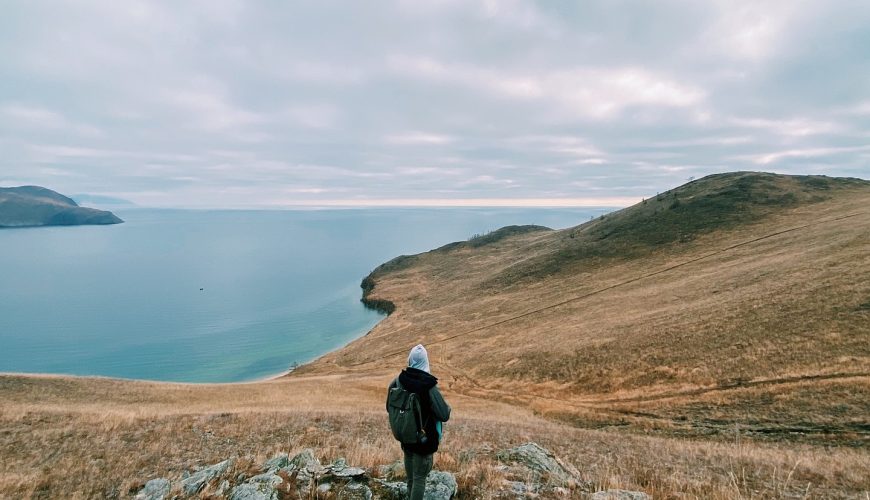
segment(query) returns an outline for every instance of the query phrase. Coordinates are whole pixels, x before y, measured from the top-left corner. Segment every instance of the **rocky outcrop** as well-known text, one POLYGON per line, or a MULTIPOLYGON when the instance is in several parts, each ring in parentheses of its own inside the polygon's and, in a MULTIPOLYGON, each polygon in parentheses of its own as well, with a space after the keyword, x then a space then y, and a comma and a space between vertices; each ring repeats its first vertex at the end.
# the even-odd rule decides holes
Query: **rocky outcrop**
POLYGON ((188 495, 192 495, 197 493, 204 488, 204 486, 214 479, 224 474, 232 464, 234 460, 230 459, 202 469, 185 478, 182 479, 181 484, 184 494, 188 495))
POLYGON ((544 487, 554 487, 567 488, 590 487, 589 483, 582 479, 579 472, 572 466, 558 459, 549 451, 535 443, 529 442, 513 448, 501 451, 496 454, 497 459, 509 465, 505 470, 510 472, 510 465, 521 468, 521 475, 525 474, 532 479, 532 484, 538 484, 544 487))
MULTIPOLYGON (((405 472, 401 460, 377 468, 377 475, 372 470, 350 465, 342 457, 324 466, 311 448, 290 456, 285 453, 275 455, 258 467, 238 466, 232 458, 184 475, 176 481, 165 478, 151 479, 135 496, 135 500, 158 500, 201 497, 235 500, 276 500, 288 498, 306 498, 352 500, 398 500, 406 498, 405 472)), ((485 494, 494 498, 585 498, 593 500, 649 500, 649 496, 642 492, 622 490, 593 491, 591 484, 583 479, 574 467, 560 460, 549 451, 535 443, 526 443, 516 447, 496 452, 489 448, 460 451, 460 468, 469 461, 484 457, 488 460, 496 459, 502 463, 495 468, 503 476, 502 484, 493 491, 491 485, 462 493, 467 497, 476 497, 485 494)), ((427 476, 425 500, 449 500, 459 493, 458 482, 451 472, 434 470, 427 476)))

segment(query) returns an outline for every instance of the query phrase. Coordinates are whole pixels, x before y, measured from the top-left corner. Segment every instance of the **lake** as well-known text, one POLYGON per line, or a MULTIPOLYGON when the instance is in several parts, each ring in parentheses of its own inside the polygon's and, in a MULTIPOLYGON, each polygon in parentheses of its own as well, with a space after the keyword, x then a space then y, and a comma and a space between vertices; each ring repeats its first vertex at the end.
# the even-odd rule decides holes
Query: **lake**
POLYGON ((213 211, 138 209, 115 212, 127 222, 121 225, 0 229, 0 372, 58 373, 186 382, 224 382, 253 380, 281 373, 295 363, 303 363, 342 346, 370 330, 383 316, 361 306, 359 282, 376 266, 400 254, 417 253, 510 224, 538 224, 559 229, 576 225, 611 209, 587 208, 556 209, 454 208, 253 211, 213 211))

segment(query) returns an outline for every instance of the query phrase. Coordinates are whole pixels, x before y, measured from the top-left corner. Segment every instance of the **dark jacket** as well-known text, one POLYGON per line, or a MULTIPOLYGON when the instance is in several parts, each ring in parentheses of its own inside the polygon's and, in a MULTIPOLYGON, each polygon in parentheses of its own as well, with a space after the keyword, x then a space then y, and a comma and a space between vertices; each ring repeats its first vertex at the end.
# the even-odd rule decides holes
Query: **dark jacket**
POLYGON ((439 444, 439 438, 435 422, 445 422, 449 420, 451 410, 437 387, 437 378, 426 372, 418 369, 409 367, 403 370, 398 377, 391 382, 388 390, 400 384, 402 388, 418 395, 421 406, 421 415, 424 429, 428 438, 427 443, 410 444, 402 444, 402 450, 424 455, 428 455, 437 451, 439 444))

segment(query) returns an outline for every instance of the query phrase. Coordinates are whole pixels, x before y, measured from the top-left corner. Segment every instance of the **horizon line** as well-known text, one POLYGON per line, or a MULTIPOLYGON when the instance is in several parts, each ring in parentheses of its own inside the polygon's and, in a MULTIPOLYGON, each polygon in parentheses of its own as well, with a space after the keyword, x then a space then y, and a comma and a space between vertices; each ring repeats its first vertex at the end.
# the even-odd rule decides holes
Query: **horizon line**
POLYGON ((362 200, 346 199, 291 201, 274 201, 259 206, 263 207, 281 208, 314 207, 347 207, 351 208, 380 207, 505 207, 528 208, 606 207, 626 207, 642 201, 643 197, 601 197, 599 198, 462 198, 414 199, 410 198, 390 199, 366 199, 362 200))

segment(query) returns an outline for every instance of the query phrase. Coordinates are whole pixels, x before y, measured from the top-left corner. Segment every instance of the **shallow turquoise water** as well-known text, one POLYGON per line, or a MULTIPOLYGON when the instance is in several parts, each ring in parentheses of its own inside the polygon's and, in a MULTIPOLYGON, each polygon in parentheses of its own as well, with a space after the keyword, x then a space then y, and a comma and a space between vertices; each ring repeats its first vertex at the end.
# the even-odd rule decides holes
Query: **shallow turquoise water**
POLYGON ((250 211, 133 210, 116 212, 127 222, 119 225, 14 229, 0 230, 0 372, 41 372, 194 382, 220 382, 250 380, 282 372, 295 362, 303 363, 343 345, 367 332, 383 317, 361 306, 359 281, 377 265, 397 255, 420 252, 510 224, 539 224, 557 228, 574 226, 605 210, 587 208, 579 209, 393 209, 250 211))

